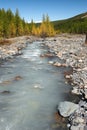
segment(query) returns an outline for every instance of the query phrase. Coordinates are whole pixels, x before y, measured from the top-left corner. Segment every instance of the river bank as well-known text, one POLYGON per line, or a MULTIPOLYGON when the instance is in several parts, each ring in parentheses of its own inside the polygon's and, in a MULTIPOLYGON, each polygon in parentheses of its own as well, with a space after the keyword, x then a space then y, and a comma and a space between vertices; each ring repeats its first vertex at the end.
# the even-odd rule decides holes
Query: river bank
POLYGON ((46 38, 45 41, 46 46, 48 46, 49 47, 51 52, 54 52, 57 57, 63 61, 63 63, 61 62, 60 64, 57 60, 55 63, 51 61, 49 63, 57 67, 65 66, 66 67, 70 67, 72 68, 72 72, 66 72, 64 75, 66 79, 66 84, 69 83, 72 85, 72 89, 71 92, 73 95, 76 94, 80 97, 80 102, 79 100, 78 104, 71 104, 68 102, 64 102, 60 104, 63 104, 59 106, 58 109, 58 110, 62 116, 68 117, 69 121, 69 124, 67 125, 70 130, 86 130, 87 128, 87 46, 84 46, 85 38, 85 36, 83 35, 70 35, 64 34, 66 35, 61 35, 57 37, 53 38, 46 38), (63 110, 60 110, 61 109, 63 110))
MULTIPOLYGON (((19 37, 7 39, 4 40, 4 39, 0 41, 0 60, 5 60, 9 58, 13 58, 13 56, 17 55, 21 55, 22 53, 22 51, 21 50, 27 46, 27 43, 33 43, 31 42, 36 41, 39 39, 37 37, 31 36, 21 36, 19 37)), ((40 37, 39 40, 41 40, 40 37)))

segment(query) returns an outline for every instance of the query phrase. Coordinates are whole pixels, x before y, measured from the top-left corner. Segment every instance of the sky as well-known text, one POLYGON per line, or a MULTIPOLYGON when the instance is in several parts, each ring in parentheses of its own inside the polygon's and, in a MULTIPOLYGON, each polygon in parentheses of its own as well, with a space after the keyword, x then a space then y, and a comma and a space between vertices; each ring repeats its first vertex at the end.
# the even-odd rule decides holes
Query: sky
POLYGON ((87 0, 0 0, 0 8, 4 8, 6 10, 10 8, 14 14, 17 8, 18 8, 21 18, 23 18, 26 20, 24 21, 30 22, 33 18, 34 22, 38 22, 42 20, 43 13, 44 15, 48 14, 50 18, 51 21, 65 19, 72 17, 81 13, 87 12, 87 0))

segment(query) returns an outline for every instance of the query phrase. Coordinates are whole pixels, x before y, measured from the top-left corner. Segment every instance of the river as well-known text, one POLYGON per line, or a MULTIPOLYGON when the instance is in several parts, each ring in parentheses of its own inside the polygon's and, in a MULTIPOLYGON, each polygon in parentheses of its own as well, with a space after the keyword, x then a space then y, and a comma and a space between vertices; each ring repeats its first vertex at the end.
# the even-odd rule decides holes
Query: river
POLYGON ((33 42, 33 44, 28 44, 26 48, 23 50, 23 54, 12 59, 10 59, 6 62, 3 63, 0 68, 0 130, 55 130, 53 129, 59 130, 63 130, 63 128, 56 128, 52 127, 53 123, 55 124, 56 120, 55 122, 54 113, 56 112, 56 108, 57 104, 61 101, 68 100, 69 98, 68 93, 70 89, 70 86, 65 84, 65 80, 63 74, 65 68, 61 68, 55 67, 47 63, 51 60, 56 60, 56 57, 52 58, 49 57, 43 58, 40 57, 41 54, 47 53, 48 50, 46 46, 45 48, 40 42, 33 42))

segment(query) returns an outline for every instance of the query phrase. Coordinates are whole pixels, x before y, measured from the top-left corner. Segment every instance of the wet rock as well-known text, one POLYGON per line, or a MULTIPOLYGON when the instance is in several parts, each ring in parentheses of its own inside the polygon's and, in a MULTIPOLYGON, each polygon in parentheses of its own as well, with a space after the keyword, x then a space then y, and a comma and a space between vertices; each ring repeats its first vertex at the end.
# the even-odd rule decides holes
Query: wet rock
POLYGON ((40 57, 53 57, 54 55, 50 53, 46 53, 48 54, 41 54, 40 57))
POLYGON ((53 57, 54 55, 50 53, 48 53, 43 55, 46 57, 53 57))
POLYGON ((70 79, 72 77, 70 75, 66 75, 65 77, 66 79, 70 79))
POLYGON ((71 102, 65 101, 64 102, 60 102, 58 106, 58 110, 60 114, 64 117, 67 117, 71 115, 74 111, 78 109, 79 106, 77 106, 79 105, 71 102))
POLYGON ((66 64, 64 63, 55 62, 53 65, 57 67, 66 67, 66 64))
POLYGON ((13 79, 16 81, 21 80, 23 78, 21 76, 17 76, 13 79))
POLYGON ((55 63, 52 61, 47 62, 50 64, 51 64, 55 63))
POLYGON ((45 88, 39 85, 41 84, 38 84, 33 86, 35 89, 41 89, 45 88))
POLYGON ((9 94, 11 92, 7 90, 4 91, 0 93, 5 94, 9 94))
POLYGON ((69 128, 72 126, 68 123, 67 126, 69 128))
POLYGON ((13 81, 11 80, 5 80, 7 81, 2 81, 0 84, 5 85, 7 85, 11 83, 13 81))
POLYGON ((39 56, 43 58, 44 56, 44 54, 42 54, 39 56))
POLYGON ((56 62, 55 64, 54 62, 54 66, 60 67, 61 65, 62 67, 61 63, 56 62))

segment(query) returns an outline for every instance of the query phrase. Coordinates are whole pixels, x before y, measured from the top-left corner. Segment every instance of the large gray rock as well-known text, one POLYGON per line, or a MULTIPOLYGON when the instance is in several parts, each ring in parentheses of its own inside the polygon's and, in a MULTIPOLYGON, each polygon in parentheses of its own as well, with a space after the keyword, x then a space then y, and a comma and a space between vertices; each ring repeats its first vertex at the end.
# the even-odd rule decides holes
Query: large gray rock
POLYGON ((68 101, 63 101, 65 102, 60 102, 58 106, 58 110, 60 114, 64 117, 66 117, 70 116, 73 112, 79 108, 79 105, 68 101))

